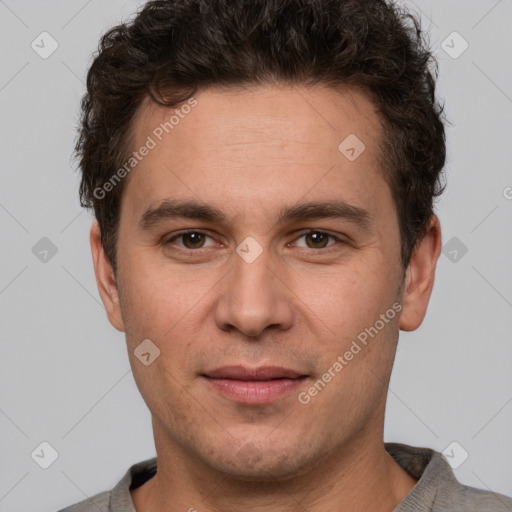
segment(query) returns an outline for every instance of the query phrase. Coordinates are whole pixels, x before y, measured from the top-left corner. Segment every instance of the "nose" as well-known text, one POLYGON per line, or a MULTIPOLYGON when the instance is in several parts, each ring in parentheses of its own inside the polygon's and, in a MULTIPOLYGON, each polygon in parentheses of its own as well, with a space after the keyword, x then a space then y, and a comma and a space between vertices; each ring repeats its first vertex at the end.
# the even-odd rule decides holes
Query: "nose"
POLYGON ((237 254, 233 255, 233 268, 222 282, 219 298, 215 310, 215 321, 218 328, 225 331, 236 329, 248 337, 257 338, 267 329, 271 327, 280 330, 287 330, 292 326, 294 313, 292 305, 293 297, 293 292, 287 284, 287 273, 284 266, 273 260, 267 249, 254 261, 249 263, 237 254))

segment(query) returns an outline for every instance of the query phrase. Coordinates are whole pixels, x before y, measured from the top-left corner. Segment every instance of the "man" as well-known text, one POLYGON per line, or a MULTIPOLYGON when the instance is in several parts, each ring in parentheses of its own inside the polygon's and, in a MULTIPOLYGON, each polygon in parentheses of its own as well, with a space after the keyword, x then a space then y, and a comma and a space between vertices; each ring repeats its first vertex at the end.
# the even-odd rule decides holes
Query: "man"
POLYGON ((80 157, 82 205, 94 208, 96 219, 90 237, 98 288, 112 326, 125 333, 134 378, 152 416, 157 458, 133 465, 115 488, 68 508, 65 512, 102 511, 364 511, 512 511, 512 498, 459 485, 443 456, 432 450, 382 442, 387 387, 400 331, 416 330, 425 317, 441 246, 441 231, 432 200, 442 192, 441 175, 446 155, 442 110, 435 99, 430 55, 415 19, 387 2, 375 0, 161 0, 147 3, 132 22, 114 28, 105 35, 89 72, 77 153, 80 157))

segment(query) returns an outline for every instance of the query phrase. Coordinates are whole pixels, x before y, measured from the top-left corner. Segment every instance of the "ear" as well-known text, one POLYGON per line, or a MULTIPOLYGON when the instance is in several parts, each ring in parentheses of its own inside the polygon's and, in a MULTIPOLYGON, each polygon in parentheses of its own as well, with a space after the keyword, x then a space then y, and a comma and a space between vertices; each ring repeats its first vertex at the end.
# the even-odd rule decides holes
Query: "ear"
POLYGON ((117 286, 112 266, 103 248, 101 240, 101 234, 98 222, 96 220, 91 227, 90 236, 90 241, 97 286, 99 293, 107 313, 108 318, 113 327, 120 331, 124 332, 124 325, 122 319, 117 286))
POLYGON ((418 328, 424 319, 434 282, 436 265, 442 248, 440 223, 437 217, 434 215, 430 218, 429 227, 425 236, 419 243, 412 257, 406 272, 403 296, 402 301, 403 309, 400 318, 399 326, 402 331, 412 331, 418 328))

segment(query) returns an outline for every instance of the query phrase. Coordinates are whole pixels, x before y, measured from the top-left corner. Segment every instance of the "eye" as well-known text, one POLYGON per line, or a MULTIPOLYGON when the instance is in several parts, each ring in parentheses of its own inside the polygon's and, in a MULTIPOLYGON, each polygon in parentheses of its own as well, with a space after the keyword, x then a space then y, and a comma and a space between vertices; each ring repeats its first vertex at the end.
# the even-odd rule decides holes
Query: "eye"
MULTIPOLYGON (((299 236, 296 240, 304 238, 306 243, 305 247, 312 249, 322 249, 334 244, 329 244, 329 239, 340 242, 342 242, 342 240, 335 236, 325 232, 316 230, 311 230, 299 236)), ((295 243, 294 245, 301 246, 295 243)))
MULTIPOLYGON (((196 230, 190 230, 188 231, 183 231, 174 235, 163 243, 166 246, 176 245, 179 249, 188 250, 198 250, 220 245, 204 232, 196 230), (206 242, 209 238, 213 243, 208 246, 206 242)), ((329 233, 317 230, 310 230, 303 233, 291 244, 286 244, 313 250, 324 249, 337 243, 344 243, 341 239, 329 233), (300 244, 296 242, 301 239, 305 239, 305 244, 300 244)))
POLYGON ((181 244, 175 244, 179 247, 186 249, 200 249, 204 248, 205 240, 212 238, 200 231, 185 231, 187 232, 182 232, 175 235, 166 241, 164 245, 170 245, 175 243, 175 241, 181 239, 183 243, 181 244))

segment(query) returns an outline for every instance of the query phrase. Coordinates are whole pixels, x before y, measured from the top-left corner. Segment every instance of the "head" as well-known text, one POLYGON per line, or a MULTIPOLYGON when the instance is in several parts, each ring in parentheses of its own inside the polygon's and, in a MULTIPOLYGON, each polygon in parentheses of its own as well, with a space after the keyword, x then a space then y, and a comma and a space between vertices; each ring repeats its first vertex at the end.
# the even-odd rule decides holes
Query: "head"
POLYGON ((77 152, 82 173, 80 192, 83 206, 93 207, 97 221, 90 233, 98 285, 110 322, 125 333, 136 382, 153 416, 157 446, 164 441, 211 468, 249 478, 282 478, 336 451, 381 435, 386 392, 400 329, 416 330, 425 315, 440 247, 440 227, 433 211, 434 200, 442 191, 440 176, 446 159, 442 110, 434 96, 433 60, 415 18, 380 0, 184 1, 157 1, 147 3, 132 22, 113 28, 104 37, 88 75, 77 152), (288 367, 305 376, 293 392, 264 405, 235 402, 212 388, 208 375, 217 368, 228 365, 288 367), (137 357, 137 346, 149 338, 151 351, 160 355, 146 367, 137 357), (244 457, 233 457, 233 445, 244 457))

